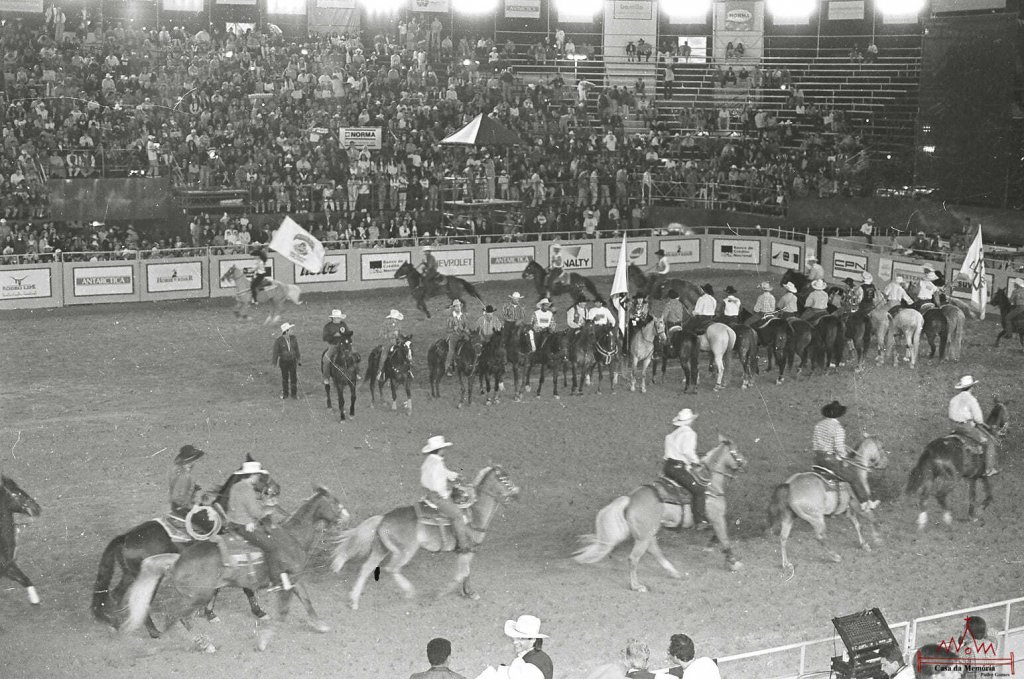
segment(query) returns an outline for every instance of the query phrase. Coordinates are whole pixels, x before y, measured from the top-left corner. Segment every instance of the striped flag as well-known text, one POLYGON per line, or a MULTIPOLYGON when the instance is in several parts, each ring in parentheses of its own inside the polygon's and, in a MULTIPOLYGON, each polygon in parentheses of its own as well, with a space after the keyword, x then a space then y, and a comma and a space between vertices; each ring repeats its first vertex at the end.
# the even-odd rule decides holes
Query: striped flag
POLYGON ((312 273, 319 273, 323 268, 325 256, 325 250, 323 244, 289 217, 286 216, 274 234, 269 247, 297 265, 312 273))
POLYGON ((971 301, 978 307, 981 320, 985 318, 988 295, 984 258, 981 224, 979 224, 977 235, 969 248, 965 259, 960 267, 959 278, 971 282, 971 301))
POLYGON ((611 290, 611 301, 618 311, 618 325, 621 333, 625 334, 626 322, 626 310, 621 304, 619 295, 628 295, 629 291, 628 286, 628 277, 627 272, 629 255, 628 253, 626 236, 624 234, 611 290))

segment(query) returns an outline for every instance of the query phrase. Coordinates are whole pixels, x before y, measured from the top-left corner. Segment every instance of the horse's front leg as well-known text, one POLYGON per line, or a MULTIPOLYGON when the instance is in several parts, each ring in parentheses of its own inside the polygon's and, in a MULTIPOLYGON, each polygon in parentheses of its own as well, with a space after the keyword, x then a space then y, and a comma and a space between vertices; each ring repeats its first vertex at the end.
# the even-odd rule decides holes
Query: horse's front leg
POLYGON ((397 410, 397 386, 393 377, 389 381, 392 398, 391 410, 397 410))
POLYGON ((977 487, 977 479, 968 479, 969 495, 969 507, 968 516, 971 521, 977 521, 978 519, 976 513, 977 487))
POLYGON ((297 583, 292 590, 303 606, 309 619, 310 624, 314 630, 320 633, 325 633, 331 630, 329 625, 320 619, 313 606, 310 598, 303 583, 297 583))
POLYGON ((349 384, 350 400, 349 413, 350 417, 354 417, 355 412, 356 394, 356 386, 355 381, 349 384))
POLYGON ((35 605, 40 605, 40 600, 37 591, 32 582, 17 565, 13 560, 7 563, 5 568, 3 563, 0 561, 0 574, 14 581, 25 588, 30 604, 35 605))
MULTIPOLYGON (((258 619, 263 619, 267 617, 267 613, 261 608, 255 591, 248 588, 243 588, 243 592, 247 598, 252 615, 258 619)), ((217 592, 215 592, 213 597, 207 607, 208 613, 212 613, 214 603, 216 599, 217 592)))

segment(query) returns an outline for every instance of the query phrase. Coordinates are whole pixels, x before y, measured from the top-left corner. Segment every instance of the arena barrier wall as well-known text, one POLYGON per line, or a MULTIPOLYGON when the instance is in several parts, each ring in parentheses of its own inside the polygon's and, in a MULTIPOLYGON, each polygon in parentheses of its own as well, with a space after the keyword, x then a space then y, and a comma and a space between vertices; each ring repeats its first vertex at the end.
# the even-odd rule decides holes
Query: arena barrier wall
MULTIPOLYGON (((251 276, 255 259, 245 254, 205 254, 194 257, 195 249, 186 252, 191 256, 148 258, 7 266, 0 267, 0 309, 10 309, 134 301, 228 297, 237 293, 234 283, 220 281, 233 264, 251 276)), ((763 232, 709 228, 691 233, 664 233, 627 239, 629 262, 646 269, 654 263, 656 250, 665 249, 674 275, 685 278, 689 269, 752 270, 774 278, 791 269, 803 268, 806 255, 817 251, 816 237, 774 230, 763 232)), ((283 282, 298 284, 304 291, 325 293, 407 286, 406 281, 394 278, 395 271, 405 262, 418 263, 421 258, 420 247, 329 250, 322 271, 309 273, 275 253, 268 262, 268 274, 283 282)), ((554 241, 528 241, 435 246, 434 251, 441 272, 475 281, 520 279, 531 258, 548 268, 554 241)), ((598 277, 614 275, 622 239, 593 239, 562 242, 562 256, 567 269, 598 277)), ((523 293, 533 286, 524 280, 523 293)))

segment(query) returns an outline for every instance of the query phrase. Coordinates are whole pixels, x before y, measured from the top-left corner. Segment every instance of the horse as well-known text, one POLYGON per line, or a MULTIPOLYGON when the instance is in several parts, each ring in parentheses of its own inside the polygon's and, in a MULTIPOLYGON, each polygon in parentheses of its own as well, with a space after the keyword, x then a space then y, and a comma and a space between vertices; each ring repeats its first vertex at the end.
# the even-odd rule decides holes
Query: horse
POLYGON ((947 343, 947 350, 950 360, 955 361, 959 361, 962 355, 962 349, 967 317, 962 308, 958 305, 952 303, 943 305, 940 309, 945 316, 948 328, 947 343))
POLYGON ((945 358, 949 329, 948 321, 946 316, 939 307, 932 307, 923 313, 924 324, 922 331, 930 347, 929 359, 934 359, 936 351, 936 344, 938 344, 939 354, 940 361, 945 358))
MULTIPOLYGON (((757 334, 758 346, 767 347, 768 371, 773 370, 773 364, 778 367, 779 374, 775 384, 783 384, 785 371, 788 366, 788 355, 787 348, 791 340, 792 329, 784 318, 772 318, 766 322, 759 322, 754 324, 753 328, 757 334)), ((741 309, 738 321, 745 324, 752 314, 745 309, 741 309)))
POLYGON ((857 364, 854 371, 860 372, 863 368, 863 359, 871 341, 873 326, 870 310, 860 309, 848 315, 845 321, 845 340, 851 343, 857 357, 857 364))
MULTIPOLYGON (((1013 327, 1009 329, 1002 327, 995 340, 994 346, 998 348, 1001 337, 1012 337, 1015 333, 1018 337, 1022 350, 1024 350, 1024 316, 1014 321, 1013 327)), ((989 303, 999 308, 1002 317, 1004 320, 1013 308, 1009 300, 1007 288, 996 290, 989 303)))
MULTIPOLYGON (((682 575, 664 556, 658 544, 657 535, 662 526, 679 527, 682 521, 682 505, 666 501, 654 484, 646 484, 626 495, 618 497, 597 513, 595 533, 580 538, 585 545, 572 556, 576 562, 586 564, 595 563, 609 555, 615 547, 632 536, 633 546, 629 556, 630 589, 637 592, 647 592, 647 587, 639 582, 637 572, 639 561, 649 550, 671 577, 679 579, 682 575)), ((727 567, 734 571, 743 567, 734 555, 727 531, 725 492, 726 480, 745 470, 747 462, 730 439, 720 435, 719 444, 702 458, 702 464, 710 481, 706 494, 706 514, 724 554, 727 567)))
MULTIPOLYGON (((102 554, 93 591, 91 611, 95 620, 117 627, 117 622, 110 609, 121 609, 125 592, 138 577, 145 559, 158 554, 178 553, 184 543, 173 540, 159 520, 153 519, 142 523, 117 536, 110 541, 102 554), (120 567, 121 578, 114 590, 110 588, 116 566, 120 567)), ((275 499, 280 492, 280 485, 271 477, 261 477, 256 491, 265 498, 275 499)), ((232 475, 216 493, 212 503, 227 511, 230 488, 240 477, 232 475)), ((253 614, 258 620, 267 617, 251 588, 243 588, 253 614)), ((215 596, 206 607, 205 616, 211 623, 219 620, 214 610, 215 596)), ((161 634, 151 620, 147 619, 146 626, 151 638, 158 638, 161 634)), ((252 461, 251 455, 246 459, 252 461)))
MULTIPOLYGON (((347 385, 350 396, 349 417, 355 417, 356 389, 359 373, 359 367, 360 359, 359 354, 352 351, 352 344, 351 335, 342 337, 335 347, 324 352, 322 362, 326 363, 326 372, 335 388, 339 405, 340 421, 345 421, 345 400, 343 394, 343 388, 347 385)), ((326 395, 328 409, 332 409, 330 385, 325 383, 324 387, 326 395)))
POLYGON ((639 292, 643 292, 653 299, 661 299, 667 295, 667 291, 675 290, 679 295, 679 300, 687 311, 691 311, 702 292, 696 284, 677 278, 666 278, 662 276, 647 275, 636 265, 630 264, 627 269, 627 276, 630 286, 639 292))
MULTIPOLYGON (((673 355, 678 355, 683 370, 684 378, 684 394, 691 390, 695 393, 699 382, 699 371, 698 367, 700 352, 712 353, 713 366, 716 377, 715 391, 723 389, 727 382, 727 374, 731 356, 737 344, 737 332, 731 327, 723 323, 715 322, 707 327, 704 334, 699 336, 685 329, 674 332, 671 343, 673 355)), ((750 348, 747 347, 748 361, 750 348)))
POLYGON ((575 272, 568 272, 569 283, 567 285, 553 278, 545 268, 535 261, 531 259, 522 273, 522 279, 532 279, 539 299, 546 297, 553 298, 562 294, 569 294, 575 302, 586 299, 585 292, 589 294, 594 300, 603 300, 594 283, 587 277, 575 272))
MULTIPOLYGON (((223 565, 220 547, 214 542, 198 542, 183 547, 180 553, 150 556, 143 561, 139 577, 128 590, 128 617, 121 630, 127 633, 138 629, 149 616, 150 603, 161 580, 169 583, 174 595, 168 605, 167 620, 172 624, 176 619, 191 633, 192 627, 191 618, 194 612, 212 600, 218 589, 225 587, 269 587, 271 579, 266 566, 252 573, 247 564, 241 568, 223 565)), ((318 534, 315 529, 320 524, 341 528, 349 513, 325 487, 316 486, 313 494, 282 524, 271 529, 280 548, 281 557, 291 576, 293 589, 280 591, 278 600, 279 616, 282 621, 287 617, 291 594, 295 594, 303 604, 314 629, 322 633, 329 631, 329 626, 318 618, 302 580, 318 534)), ((217 649, 204 634, 195 634, 192 641, 198 650, 212 654, 217 649)), ((273 633, 273 628, 268 626, 261 631, 258 638, 258 650, 265 650, 273 633)))
POLYGON ((653 359, 655 351, 656 337, 660 337, 665 342, 665 323, 660 317, 656 317, 638 328, 633 328, 632 332, 628 332, 629 340, 628 364, 630 368, 630 391, 636 391, 638 367, 639 369, 640 393, 647 393, 646 372, 653 359))
POLYGON ((830 313, 820 317, 815 326, 826 361, 829 368, 836 368, 843 360, 843 352, 846 341, 846 331, 844 321, 839 315, 830 313))
POLYGON ((477 372, 482 391, 486 396, 485 406, 500 403, 500 394, 506 368, 507 356, 505 339, 502 331, 492 333, 489 339, 484 342, 479 356, 477 372))
POLYGON ((458 300, 463 303, 463 296, 467 295, 477 299, 483 307, 484 303, 479 293, 473 285, 464 279, 451 275, 442 275, 440 283, 424 282, 424 277, 411 262, 405 262, 395 271, 394 278, 404 278, 407 282, 411 294, 416 303, 417 308, 424 312, 427 318, 432 317, 426 304, 426 300, 442 293, 446 294, 449 300, 458 300))
POLYGON ((611 390, 613 394, 618 383, 620 366, 622 355, 622 341, 617 328, 610 326, 601 326, 600 329, 595 328, 595 342, 594 346, 595 356, 595 366, 598 374, 597 387, 597 393, 601 394, 601 388, 604 377, 604 369, 608 369, 611 390))
MULTIPOLYGON (((866 551, 871 551, 871 545, 863 538, 858 517, 866 519, 876 545, 880 540, 871 513, 863 511, 846 482, 833 484, 814 471, 794 474, 774 489, 768 509, 770 531, 779 528, 782 563, 783 569, 791 572, 796 569, 787 557, 786 546, 796 516, 812 525, 816 538, 833 562, 841 562, 841 556, 827 547, 825 541, 825 517, 846 515, 855 528, 860 546, 866 551)), ((865 437, 855 451, 851 462, 864 486, 868 487, 868 472, 883 469, 887 466, 889 454, 875 437, 865 437)))
POLYGON ((392 396, 391 410, 397 410, 397 385, 403 385, 407 397, 403 405, 407 413, 411 415, 412 407, 411 395, 412 369, 412 335, 402 335, 398 339, 394 350, 382 358, 384 349, 382 344, 377 346, 369 353, 367 370, 365 374, 365 380, 369 386, 371 398, 371 407, 375 407, 377 395, 383 400, 383 390, 385 382, 389 382, 392 396), (383 379, 378 383, 377 378, 379 372, 383 372, 383 379), (384 364, 381 369, 381 360, 384 364))
MULTIPOLYGON (((286 283, 268 278, 265 286, 257 290, 257 301, 269 301, 273 310, 267 317, 263 324, 280 321, 281 314, 285 300, 301 306, 301 289, 298 285, 286 283)), ((233 264, 229 267, 221 278, 221 282, 228 280, 232 281, 236 286, 234 316, 249 320, 247 309, 251 296, 250 281, 239 267, 233 264)))
MULTIPOLYGON (((891 319, 887 327, 885 342, 886 352, 891 352, 894 367, 899 363, 895 344, 898 335, 905 342, 907 350, 904 360, 909 361, 912 368, 916 368, 916 362, 919 351, 920 339, 924 325, 924 319, 921 313, 915 309, 909 308, 901 308, 891 319)), ((883 355, 879 354, 878 362, 880 363, 884 360, 883 355)))
MULTIPOLYGON (((985 498, 981 504, 984 511, 993 501, 989 476, 985 476, 984 455, 967 450, 961 437, 953 433, 933 440, 927 445, 910 474, 906 488, 907 494, 918 494, 919 513, 917 523, 919 530, 926 527, 928 519, 926 502, 934 496, 943 510, 943 521, 948 525, 952 525, 952 516, 947 499, 957 476, 966 479, 969 490, 969 518, 976 521, 976 485, 979 480, 985 489, 985 498)), ((997 399, 985 422, 983 431, 989 436, 997 437, 1004 435, 1008 416, 1005 405, 997 399)), ((978 446, 972 441, 970 447, 978 446)))
MULTIPOLYGON (((408 599, 414 597, 414 588, 407 578, 401 574, 401 570, 421 548, 431 552, 452 552, 456 545, 447 523, 440 523, 433 517, 421 521, 421 513, 428 511, 421 504, 400 507, 383 514, 370 517, 354 528, 342 532, 332 555, 332 568, 337 574, 349 560, 365 558, 350 594, 350 605, 353 610, 358 610, 360 597, 368 578, 390 554, 390 558, 384 570, 389 573, 408 599)), ((488 466, 479 471, 473 482, 475 497, 468 509, 468 522, 469 534, 476 545, 482 544, 489 526, 499 507, 518 496, 520 490, 500 466, 488 466)), ((452 583, 438 596, 443 596, 458 589, 463 596, 476 600, 480 597, 472 590, 469 582, 473 552, 457 555, 456 573, 452 583)))
POLYGON ((886 339, 892 318, 889 313, 890 310, 894 305, 884 298, 879 298, 868 315, 871 322, 874 344, 876 352, 876 361, 879 365, 883 362, 886 349, 886 339))
POLYGON ((555 399, 559 399, 558 390, 558 377, 566 359, 566 351, 567 337, 564 331, 547 332, 543 339, 535 336, 536 350, 530 350, 529 343, 529 338, 525 332, 521 335, 520 342, 521 350, 520 357, 525 367, 525 375, 523 381, 523 388, 525 392, 530 392, 530 377, 534 365, 540 365, 540 374, 535 396, 539 399, 547 370, 551 370, 552 378, 553 395, 555 399))
POLYGON ((730 324, 729 326, 735 334, 735 353, 740 362, 743 372, 743 377, 741 389, 746 389, 754 385, 754 375, 759 374, 759 339, 757 333, 751 327, 741 324, 730 324))
POLYGON ((786 349, 788 366, 793 366, 798 355, 800 359, 800 365, 796 370, 796 374, 800 375, 809 362, 812 375, 816 366, 820 367, 824 370, 825 351, 819 334, 814 326, 801 318, 794 317, 786 319, 791 331, 789 344, 786 349))
MULTIPOLYGON (((479 360, 483 346, 483 341, 479 333, 475 331, 467 338, 457 340, 454 354, 455 372, 458 377, 460 385, 460 399, 458 405, 460 409, 465 403, 471 405, 471 401, 473 388, 472 379, 477 370, 479 360)), ((448 338, 442 338, 433 344, 428 351, 427 359, 428 363, 430 388, 432 397, 440 397, 439 384, 446 371, 446 363, 449 342, 448 338)))
POLYGON ((597 341, 596 330, 592 322, 588 320, 571 336, 569 343, 567 361, 571 368, 572 374, 572 387, 570 394, 582 395, 584 383, 590 384, 592 373, 597 363, 597 341))
POLYGON ((0 476, 0 575, 14 581, 25 588, 30 604, 39 605, 40 599, 36 589, 32 582, 18 566, 15 561, 16 551, 17 528, 14 521, 14 514, 23 514, 33 518, 40 516, 42 507, 11 478, 6 476, 0 476))

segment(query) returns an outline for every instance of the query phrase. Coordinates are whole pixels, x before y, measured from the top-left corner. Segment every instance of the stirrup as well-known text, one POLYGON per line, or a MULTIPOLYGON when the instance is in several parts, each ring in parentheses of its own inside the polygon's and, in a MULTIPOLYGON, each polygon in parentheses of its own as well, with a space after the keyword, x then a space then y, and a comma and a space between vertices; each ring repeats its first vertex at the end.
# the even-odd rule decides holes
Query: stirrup
POLYGON ((283 591, 289 591, 294 587, 287 572, 283 572, 279 574, 283 591))
POLYGON ((984 476, 989 477, 994 476, 1000 473, 1000 470, 996 469, 991 469, 986 472, 984 476))

